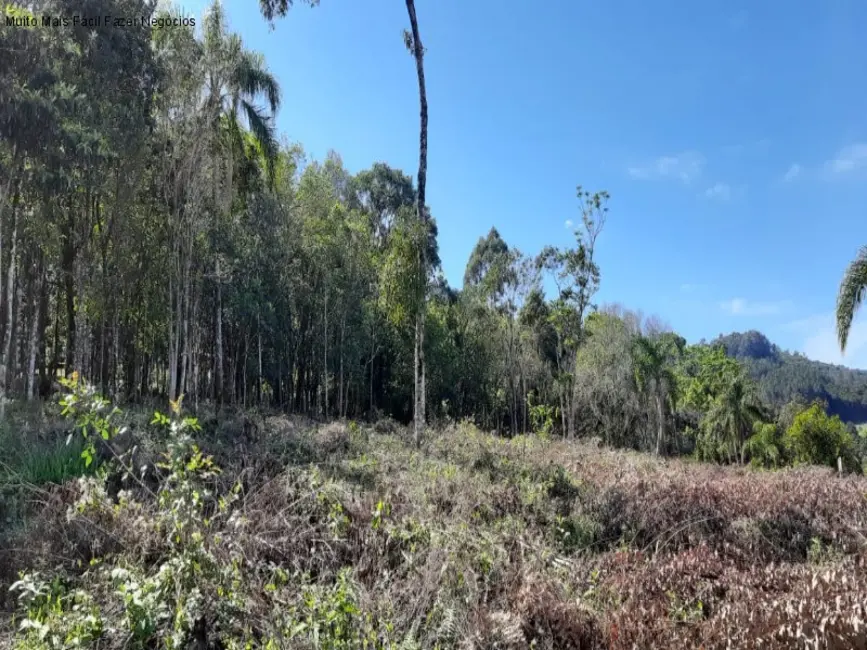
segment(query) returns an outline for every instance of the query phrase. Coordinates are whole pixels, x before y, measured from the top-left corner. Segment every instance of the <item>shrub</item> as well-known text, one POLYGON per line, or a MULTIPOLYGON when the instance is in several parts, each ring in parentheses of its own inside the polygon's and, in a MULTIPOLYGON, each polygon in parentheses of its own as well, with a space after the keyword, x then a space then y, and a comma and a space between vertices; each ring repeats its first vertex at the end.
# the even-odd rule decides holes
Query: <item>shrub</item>
POLYGON ((838 416, 829 417, 820 404, 814 404, 798 414, 784 436, 784 444, 795 462, 824 465, 836 467, 838 457, 842 459, 845 468, 850 471, 860 472, 861 464, 856 455, 854 441, 848 430, 838 416))

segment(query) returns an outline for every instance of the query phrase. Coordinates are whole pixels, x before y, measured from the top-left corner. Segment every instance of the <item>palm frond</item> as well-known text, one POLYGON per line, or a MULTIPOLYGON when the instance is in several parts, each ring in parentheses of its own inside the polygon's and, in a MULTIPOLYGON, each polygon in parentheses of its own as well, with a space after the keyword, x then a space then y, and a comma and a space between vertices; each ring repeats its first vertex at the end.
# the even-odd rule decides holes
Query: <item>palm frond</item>
POLYGON ((227 114, 221 119, 221 127, 224 131, 228 144, 236 151, 243 151, 244 145, 244 131, 239 122, 238 115, 234 109, 230 108, 227 114))
POLYGON ((867 286, 867 246, 863 246, 859 251, 856 257, 847 268, 840 286, 837 300, 836 315, 837 334, 841 352, 845 351, 854 316, 864 299, 867 286))
POLYGON ((280 87, 275 77, 268 71, 263 58, 260 54, 247 51, 243 51, 236 66, 234 67, 231 82, 233 86, 241 97, 252 100, 261 96, 266 99, 272 113, 276 113, 280 105, 280 87))
POLYGON ((278 157, 279 147, 271 119, 263 114, 256 106, 244 100, 242 106, 250 130, 260 147, 265 160, 270 183, 274 181, 275 169, 275 163, 278 157))

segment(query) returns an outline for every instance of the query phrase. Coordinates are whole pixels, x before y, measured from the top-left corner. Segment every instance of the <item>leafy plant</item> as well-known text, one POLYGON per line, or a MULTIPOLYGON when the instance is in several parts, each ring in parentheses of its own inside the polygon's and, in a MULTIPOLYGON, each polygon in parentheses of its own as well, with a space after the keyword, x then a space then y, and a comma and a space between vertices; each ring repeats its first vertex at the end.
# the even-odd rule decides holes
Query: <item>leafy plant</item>
MULTIPOLYGON (((93 463, 97 453, 96 446, 98 439, 108 441, 122 432, 112 421, 120 413, 120 409, 111 406, 108 400, 98 394, 95 387, 81 378, 77 372, 73 372, 69 377, 60 379, 60 384, 70 391, 61 399, 62 414, 74 420, 76 429, 80 431, 84 441, 84 446, 81 455, 88 467, 93 463)), ((67 445, 72 441, 72 433, 67 439, 67 445)))
POLYGON ((838 416, 829 417, 820 404, 814 404, 798 414, 784 436, 784 443, 795 462, 827 465, 835 468, 840 457, 845 468, 850 471, 861 471, 860 460, 856 457, 854 439, 838 416))
POLYGON ((535 399, 534 393, 530 392, 527 396, 527 405, 531 424, 533 431, 543 439, 548 439, 553 434, 557 411, 555 407, 544 403, 534 403, 535 399))

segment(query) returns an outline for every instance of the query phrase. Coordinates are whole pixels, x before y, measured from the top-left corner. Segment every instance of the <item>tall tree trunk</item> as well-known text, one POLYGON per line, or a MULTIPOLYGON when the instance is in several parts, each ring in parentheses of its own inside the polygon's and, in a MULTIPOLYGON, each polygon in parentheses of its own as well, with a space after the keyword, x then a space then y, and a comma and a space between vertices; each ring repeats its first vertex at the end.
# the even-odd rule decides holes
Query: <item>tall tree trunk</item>
POLYGON ((8 380, 12 350, 13 319, 15 315, 14 308, 14 298, 17 246, 18 212, 14 200, 12 209, 13 219, 9 264, 9 268, 7 276, 6 301, 7 306, 6 313, 5 333, 0 361, 0 417, 5 416, 5 405, 8 388, 8 380))
POLYGON ((119 393, 120 357, 120 340, 118 300, 116 296, 113 302, 112 327, 112 333, 111 338, 112 352, 110 390, 113 397, 117 399, 119 393))
POLYGON ((175 291, 175 278, 177 266, 177 247, 173 245, 171 253, 171 262, 168 280, 168 304, 169 308, 168 331, 168 375, 167 379, 168 389, 168 399, 172 401, 176 400, 178 355, 179 343, 178 339, 180 312, 180 287, 175 291))
POLYGON ((48 326, 49 292, 49 282, 47 281, 44 254, 40 253, 41 267, 38 324, 38 342, 37 363, 39 371, 38 391, 41 396, 47 380, 47 370, 48 354, 47 347, 48 343, 45 333, 48 326))
POLYGON ((194 398, 194 409, 198 413, 199 395, 200 391, 199 387, 201 335, 202 335, 201 329, 198 324, 198 318, 202 289, 201 285, 197 283, 199 290, 194 290, 194 294, 192 310, 192 321, 193 325, 191 337, 191 355, 192 390, 194 398))
POLYGON ((328 325, 328 294, 326 290, 324 305, 324 338, 323 371, 324 401, 324 414, 327 419, 329 408, 328 398, 328 325))
POLYGON ((178 388, 179 393, 183 394, 187 389, 188 368, 190 363, 190 352, 189 329, 191 302, 190 298, 191 284, 191 256, 189 251, 187 251, 187 259, 184 268, 184 279, 182 301, 182 319, 181 342, 182 347, 181 356, 181 371, 180 380, 178 388))
MULTIPOLYGON (((258 361, 257 384, 257 401, 260 408, 262 407, 263 399, 263 393, 262 389, 263 375, 262 352, 261 321, 260 315, 257 311, 257 345, 258 361)), ((279 377, 278 379, 278 388, 279 386, 279 377)))
POLYGON ((664 405, 662 396, 657 393, 655 400, 656 400, 657 420, 658 429, 657 430, 656 453, 657 456, 661 455, 661 451, 664 437, 665 429, 664 405))
POLYGON ((243 407, 246 409, 248 405, 247 400, 247 396, 248 380, 247 382, 248 372, 249 346, 249 336, 245 336, 243 359, 243 365, 241 370, 242 374, 241 380, 242 402, 243 407))
POLYGON ((340 354, 339 371, 340 377, 338 403, 338 417, 345 417, 345 410, 346 395, 344 383, 344 358, 345 354, 344 350, 346 321, 346 307, 344 306, 342 317, 340 339, 340 354))
POLYGON ((373 388, 374 382, 375 360, 376 351, 375 350, 374 344, 375 339, 372 337, 371 346, 370 371, 369 384, 369 411, 372 417, 374 410, 374 395, 373 388))
POLYGON ((31 305, 31 317, 29 337, 29 355, 27 369, 26 396, 28 401, 32 401, 35 393, 36 373, 36 367, 42 300, 43 266, 41 250, 37 252, 39 258, 36 264, 34 282, 31 291, 30 301, 31 305))
POLYGON ((223 390, 224 386, 223 377, 224 360, 223 355, 222 311, 221 277, 220 276, 220 261, 217 257, 215 274, 217 284, 216 289, 216 347, 215 374, 215 400, 218 406, 222 405, 223 397, 223 390))
MULTIPOLYGON (((23 277, 19 275, 16 290, 16 312, 15 327, 13 333, 13 354, 12 358, 10 387, 14 393, 16 386, 16 380, 20 377, 23 381, 27 365, 26 349, 27 333, 26 308, 30 306, 31 300, 25 300, 25 285, 23 277)), ((19 388, 24 389, 26 382, 19 388)), ((30 283, 32 289, 32 277, 30 283)))
MULTIPOLYGON (((84 298, 86 294, 86 286, 85 277, 88 259, 82 260, 79 254, 73 268, 78 302, 76 306, 74 319, 75 323, 76 335, 74 354, 74 369, 79 371, 81 375, 92 379, 85 364, 88 359, 88 340, 89 338, 86 305, 84 298)), ((91 189, 88 184, 85 191, 85 202, 82 217, 85 232, 90 219, 92 204, 92 196, 91 189)), ((82 239, 82 246, 85 246, 86 239, 82 239)))
POLYGON ((424 430, 426 419, 426 381, 425 344, 425 313, 424 309, 425 305, 423 304, 423 308, 422 315, 420 319, 419 340, 419 347, 420 383, 420 413, 421 431, 416 444, 419 445, 424 434, 424 430))
POLYGON ((422 226, 420 282, 421 280, 422 294, 416 320, 416 351, 415 360, 417 368, 415 373, 416 379, 415 390, 416 394, 414 418, 414 431, 415 445, 419 446, 424 433, 426 400, 425 399, 424 334, 426 314, 427 272, 427 246, 428 240, 426 206, 427 152, 428 109, 423 62, 424 50, 420 37, 414 0, 405 0, 411 28, 411 47, 416 66, 419 90, 420 110, 418 187, 417 192, 417 217, 422 226), (417 380, 420 373, 420 382, 417 380))
POLYGON ((415 329, 413 342, 414 346, 414 382, 413 397, 414 403, 413 407, 414 427, 414 441, 417 447, 420 445, 421 436, 423 432, 422 427, 419 423, 420 407, 420 365, 419 350, 420 338, 419 333, 420 319, 416 318, 415 325, 415 329))
POLYGON ((17 165, 17 142, 13 146, 9 172, 7 180, 0 193, 0 288, 2 288, 2 251, 3 247, 2 230, 3 218, 13 183, 16 177, 17 165))

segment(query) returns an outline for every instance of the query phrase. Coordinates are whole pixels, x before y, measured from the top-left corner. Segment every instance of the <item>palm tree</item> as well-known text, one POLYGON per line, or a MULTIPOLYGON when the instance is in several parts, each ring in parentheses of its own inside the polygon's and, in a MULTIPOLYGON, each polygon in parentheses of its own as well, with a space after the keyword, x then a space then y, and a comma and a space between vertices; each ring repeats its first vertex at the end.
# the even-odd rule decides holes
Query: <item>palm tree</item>
POLYGON ((757 420, 761 420, 764 416, 752 382, 741 373, 731 378, 724 390, 715 400, 703 423, 709 431, 714 432, 720 443, 718 448, 725 448, 730 460, 734 456, 739 458, 742 465, 744 461, 745 453, 744 441, 749 437, 757 420))
POLYGON ((203 59, 205 80, 204 103, 204 117, 213 129, 222 136, 217 143, 229 157, 238 152, 243 152, 245 138, 242 124, 249 130, 271 172, 278 153, 278 146, 273 125, 273 116, 280 106, 280 89, 275 77, 267 70, 262 54, 245 49, 239 35, 228 32, 222 4, 217 0, 211 7, 205 17, 203 30, 204 38, 203 59), (264 98, 272 115, 266 115, 256 102, 264 98))
MULTIPOLYGON (((236 155, 243 157, 247 154, 245 143, 248 139, 242 123, 246 126, 267 166, 269 180, 273 183, 278 150, 272 120, 280 104, 279 84, 267 69, 262 55, 245 49, 239 36, 228 32, 222 4, 217 0, 206 14, 203 29, 203 73, 205 77, 203 100, 203 117, 214 142, 213 153, 216 166, 213 190, 215 205, 220 184, 224 187, 226 211, 230 210, 234 191, 234 159, 236 155), (271 115, 266 115, 255 103, 263 97, 271 110, 271 115), (225 160, 225 170, 220 170, 221 160, 225 160), (222 178, 222 171, 229 178, 222 178)), ((215 255, 214 277, 216 284, 216 361, 216 402, 222 404, 224 384, 222 321, 222 304, 220 255, 215 255)))
POLYGON ((856 257, 847 268, 840 286, 837 300, 836 315, 837 331, 841 352, 845 351, 854 315, 863 301, 867 287, 867 246, 863 246, 859 251, 856 257))
POLYGON ((635 379, 639 392, 654 403, 657 428, 656 455, 661 454, 665 434, 667 415, 665 407, 669 406, 676 387, 676 379, 672 363, 682 349, 682 338, 669 335, 651 337, 640 336, 635 340, 634 361, 635 379))

